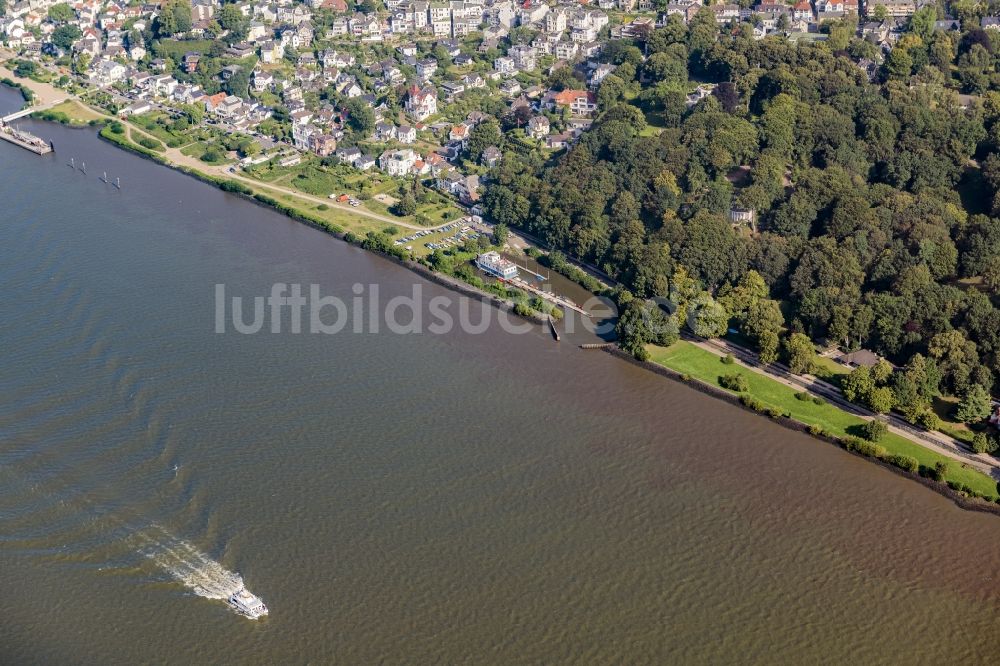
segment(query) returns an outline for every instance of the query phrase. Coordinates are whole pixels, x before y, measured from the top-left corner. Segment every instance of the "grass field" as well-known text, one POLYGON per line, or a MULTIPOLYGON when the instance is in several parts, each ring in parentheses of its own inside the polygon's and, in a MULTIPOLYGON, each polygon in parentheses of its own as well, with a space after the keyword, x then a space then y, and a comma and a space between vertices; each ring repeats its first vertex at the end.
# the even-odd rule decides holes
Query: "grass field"
POLYGON ((100 120, 106 118, 106 116, 87 107, 75 100, 68 100, 49 109, 50 112, 63 115, 71 121, 78 124, 86 124, 93 120, 100 120))
POLYGON ((186 133, 176 133, 168 129, 173 120, 162 112, 152 112, 132 117, 130 121, 158 139, 169 147, 181 147, 189 144, 196 139, 199 132, 197 128, 190 128, 186 133))
POLYGON ((817 356, 814 362, 814 366, 813 375, 839 387, 841 384, 841 379, 849 373, 849 369, 829 358, 817 356))
MULTIPOLYGON (((309 159, 301 164, 285 168, 274 165, 263 165, 253 168, 249 175, 265 183, 290 187, 314 196, 325 197, 331 194, 349 194, 363 200, 363 206, 369 211, 392 218, 396 217, 386 205, 371 198, 380 194, 386 194, 398 199, 401 180, 380 173, 362 172, 345 165, 322 166, 318 159, 309 159)), ((424 215, 432 226, 456 219, 463 214, 446 196, 434 191, 428 191, 428 203, 419 203, 415 215, 397 218, 403 223, 417 224, 417 218, 424 215)), ((424 251, 414 247, 419 255, 424 251)))
MULTIPOLYGON (((668 348, 652 346, 648 347, 651 361, 709 384, 719 387, 719 376, 738 372, 746 378, 750 387, 749 394, 767 406, 789 414, 794 419, 808 425, 815 425, 838 437, 858 434, 853 430, 863 423, 862 419, 829 404, 818 404, 796 398, 794 389, 742 366, 724 364, 719 357, 688 342, 681 341, 668 348)), ((949 462, 949 471, 946 480, 966 485, 990 499, 998 498, 997 483, 986 475, 974 469, 962 467, 959 463, 890 432, 878 442, 890 453, 911 456, 924 466, 933 468, 937 462, 949 462)))
POLYGON ((325 204, 313 204, 309 202, 303 202, 300 198, 262 186, 255 186, 240 180, 242 185, 247 185, 256 193, 265 195, 295 210, 307 212, 310 216, 322 219, 346 230, 362 235, 370 231, 382 232, 386 224, 378 220, 354 214, 338 206, 325 204), (326 206, 325 210, 319 206, 326 206))

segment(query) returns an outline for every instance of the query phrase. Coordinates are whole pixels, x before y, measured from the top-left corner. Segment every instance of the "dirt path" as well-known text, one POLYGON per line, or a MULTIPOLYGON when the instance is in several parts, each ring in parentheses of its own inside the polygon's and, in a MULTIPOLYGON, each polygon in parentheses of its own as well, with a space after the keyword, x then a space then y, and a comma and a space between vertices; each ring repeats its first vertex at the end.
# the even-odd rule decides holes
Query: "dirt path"
MULTIPOLYGON (((815 377, 794 375, 784 366, 777 364, 764 368, 760 366, 755 353, 724 340, 703 340, 690 338, 687 340, 704 350, 721 357, 731 353, 738 363, 752 371, 770 378, 798 391, 804 390, 820 396, 844 410, 866 420, 874 419, 877 415, 869 410, 846 400, 835 386, 815 377)), ((920 430, 897 416, 891 414, 885 416, 890 431, 923 447, 980 471, 996 479, 1000 479, 1000 464, 990 456, 972 453, 955 440, 940 433, 920 430)))
MULTIPOLYGON (((183 154, 179 149, 167 147, 161 154, 169 163, 212 175, 242 182, 257 188, 280 193, 306 203, 323 204, 351 215, 378 221, 385 224, 414 231, 435 231, 454 222, 450 221, 431 227, 426 227, 405 222, 367 210, 360 206, 356 207, 329 199, 314 196, 289 188, 270 184, 235 173, 230 173, 227 166, 209 165, 196 158, 183 154)), ((109 121, 116 120, 122 123, 127 129, 127 136, 130 141, 136 142, 132 137, 134 133, 161 142, 161 140, 129 122, 94 109, 77 97, 46 83, 41 83, 28 79, 18 79, 13 72, 0 64, 0 78, 6 77, 21 82, 35 93, 37 107, 49 107, 67 100, 74 100, 109 121)), ((0 59, 6 59, 15 55, 0 48, 0 59)))
MULTIPOLYGON (((244 176, 236 172, 229 172, 229 166, 207 164, 196 158, 183 154, 180 149, 167 147, 161 154, 171 163, 215 176, 245 183, 254 187, 284 194, 298 200, 338 208, 349 214, 376 220, 389 225, 417 231, 427 230, 434 231, 452 223, 452 220, 430 228, 411 224, 366 210, 360 206, 356 207, 329 199, 310 195, 293 189, 267 183, 244 176)), ((161 140, 129 122, 122 123, 127 127, 129 141, 136 141, 131 137, 135 133, 162 143, 161 140)))

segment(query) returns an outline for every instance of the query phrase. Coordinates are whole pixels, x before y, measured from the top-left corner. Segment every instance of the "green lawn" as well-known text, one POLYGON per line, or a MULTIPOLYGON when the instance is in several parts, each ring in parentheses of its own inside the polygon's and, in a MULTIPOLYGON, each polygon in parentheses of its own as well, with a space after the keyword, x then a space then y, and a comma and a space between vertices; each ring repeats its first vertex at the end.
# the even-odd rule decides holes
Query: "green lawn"
POLYGON ((50 109, 48 113, 65 115, 70 124, 85 125, 91 121, 103 120, 107 117, 87 107, 75 100, 68 100, 50 109))
POLYGON ((971 443, 975 434, 966 424, 954 421, 952 413, 959 401, 956 397, 936 396, 932 403, 932 408, 941 420, 941 425, 939 429, 941 432, 954 438, 967 443, 971 443))
MULTIPOLYGON (((719 357, 688 342, 681 341, 668 348, 648 346, 651 361, 714 386, 719 386, 718 379, 721 375, 739 372, 746 377, 750 387, 749 394, 768 406, 790 414, 792 418, 805 424, 818 426, 838 437, 856 434, 848 430, 863 423, 862 419, 829 404, 818 404, 797 399, 795 390, 763 375, 741 366, 724 364, 719 357)), ((992 499, 998 498, 997 483, 986 475, 974 469, 961 467, 959 463, 897 435, 889 433, 878 442, 891 454, 899 454, 914 457, 922 466, 933 467, 938 462, 949 462, 948 480, 963 484, 992 499)))
POLYGON ((296 189, 315 196, 327 196, 331 194, 338 194, 344 191, 345 185, 342 178, 334 174, 329 173, 313 165, 308 165, 287 179, 287 183, 296 189))
POLYGON ((180 149, 181 153, 188 156, 199 158, 209 147, 210 143, 198 140, 180 149))
MULTIPOLYGON (((252 168, 248 175, 263 182, 296 189, 311 195, 325 197, 329 195, 346 193, 360 198, 366 210, 392 218, 396 217, 386 205, 372 198, 379 194, 387 194, 395 198, 400 196, 399 189, 404 180, 373 172, 364 173, 344 165, 322 166, 319 159, 307 158, 301 164, 286 168, 275 165, 262 165, 252 168)), ((455 206, 451 199, 433 190, 427 189, 428 201, 419 203, 415 215, 398 218, 402 223, 415 224, 418 216, 422 215, 428 218, 432 226, 462 217, 462 211, 455 206)))
POLYGON ((159 112, 153 112, 132 117, 131 122, 149 134, 153 135, 169 147, 181 147, 189 144, 196 139, 197 128, 192 128, 185 133, 176 133, 170 129, 173 120, 163 113, 159 112))
POLYGON ((818 356, 815 358, 813 375, 839 387, 841 384, 841 379, 848 374, 850 370, 832 359, 818 356))

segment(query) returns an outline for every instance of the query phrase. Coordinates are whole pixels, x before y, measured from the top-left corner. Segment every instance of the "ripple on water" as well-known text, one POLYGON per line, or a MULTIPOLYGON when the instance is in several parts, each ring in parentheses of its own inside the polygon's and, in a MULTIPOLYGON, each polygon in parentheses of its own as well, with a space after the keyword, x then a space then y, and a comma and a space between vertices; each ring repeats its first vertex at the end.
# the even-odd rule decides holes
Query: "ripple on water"
MULTIPOLYGON (((260 663, 867 663, 995 661, 1000 616, 996 583, 985 576, 1000 568, 997 519, 958 511, 944 499, 872 465, 608 357, 552 343, 548 336, 214 335, 213 286, 224 281, 235 295, 265 295, 273 282, 301 282, 348 294, 352 282, 381 282, 384 297, 408 292, 414 276, 306 228, 99 143, 88 133, 43 126, 63 154, 50 163, 0 147, 0 167, 11 186, 0 228, 0 278, 10 287, 0 331, 5 365, 0 390, 0 663, 260 663), (196 596, 220 597, 239 573, 273 608, 267 622, 251 624, 196 596), (70 154, 135 184, 116 198, 59 164, 70 154)), ((425 284, 427 298, 445 292, 425 284)))

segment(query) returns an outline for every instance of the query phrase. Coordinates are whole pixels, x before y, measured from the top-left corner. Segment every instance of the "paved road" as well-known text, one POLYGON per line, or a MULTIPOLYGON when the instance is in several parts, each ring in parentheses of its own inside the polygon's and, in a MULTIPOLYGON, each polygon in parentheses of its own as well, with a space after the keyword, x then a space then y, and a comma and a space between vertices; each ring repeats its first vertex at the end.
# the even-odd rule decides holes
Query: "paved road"
POLYGON ((1000 464, 992 457, 985 454, 976 454, 957 441, 940 433, 920 430, 894 414, 880 416, 863 407, 847 401, 838 388, 827 382, 809 375, 794 375, 784 364, 776 363, 765 367, 761 365, 755 353, 745 348, 725 340, 707 340, 688 338, 690 342, 718 356, 730 354, 742 365, 757 373, 765 375, 797 390, 805 390, 823 398, 844 410, 867 420, 878 418, 887 422, 890 431, 938 453, 989 475, 993 478, 1000 480, 1000 464))

